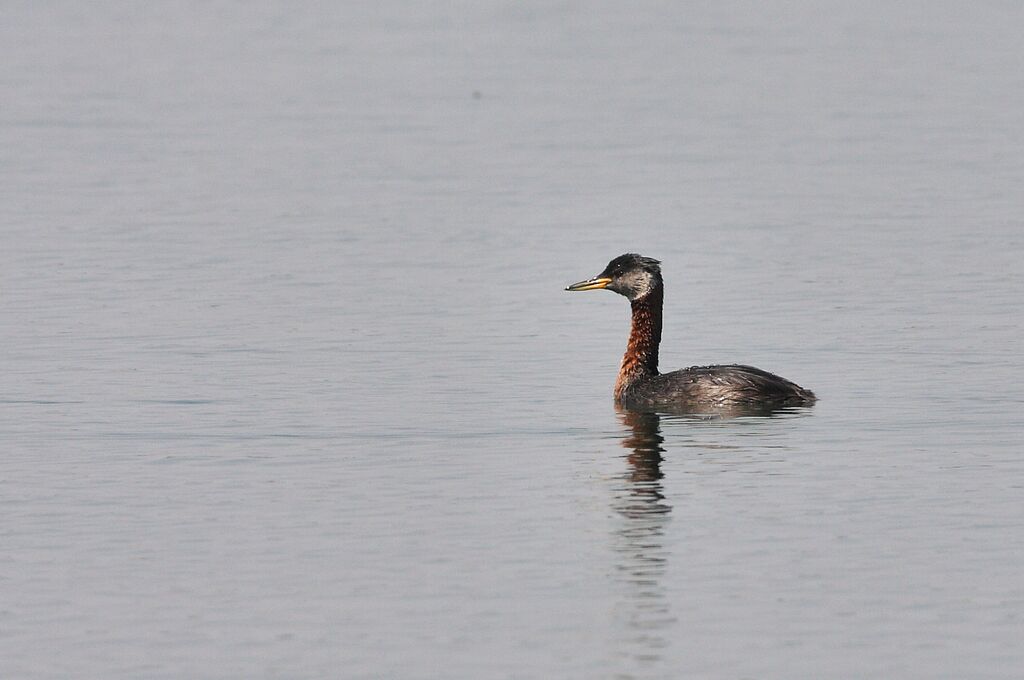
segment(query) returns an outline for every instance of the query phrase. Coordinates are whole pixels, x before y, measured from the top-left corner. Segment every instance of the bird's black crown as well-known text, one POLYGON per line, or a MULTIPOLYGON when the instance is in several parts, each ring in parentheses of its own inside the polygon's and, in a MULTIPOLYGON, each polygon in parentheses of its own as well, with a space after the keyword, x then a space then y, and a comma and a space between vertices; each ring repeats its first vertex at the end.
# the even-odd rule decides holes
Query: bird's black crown
POLYGON ((661 273, 660 268, 660 261, 652 258, 642 256, 635 253, 627 253, 617 257, 610 261, 604 270, 599 276, 616 279, 631 271, 642 270, 660 277, 661 273))

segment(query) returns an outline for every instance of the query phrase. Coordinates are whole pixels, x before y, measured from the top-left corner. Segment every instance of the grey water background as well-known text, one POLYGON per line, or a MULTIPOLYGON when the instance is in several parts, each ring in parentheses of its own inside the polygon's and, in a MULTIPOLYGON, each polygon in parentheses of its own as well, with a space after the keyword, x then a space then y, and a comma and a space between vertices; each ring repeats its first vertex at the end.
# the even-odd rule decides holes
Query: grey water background
POLYGON ((1024 668, 1024 354, 1021 312, 1024 250, 1024 17, 1019 3, 728 3, 6 3, 0 12, 0 670, 2 678, 1018 678, 1024 668), (627 250, 663 259, 667 285, 664 369, 711 362, 751 362, 816 390, 820 404, 766 418, 682 418, 616 413, 610 392, 628 328, 628 304, 613 294, 561 291, 627 250))

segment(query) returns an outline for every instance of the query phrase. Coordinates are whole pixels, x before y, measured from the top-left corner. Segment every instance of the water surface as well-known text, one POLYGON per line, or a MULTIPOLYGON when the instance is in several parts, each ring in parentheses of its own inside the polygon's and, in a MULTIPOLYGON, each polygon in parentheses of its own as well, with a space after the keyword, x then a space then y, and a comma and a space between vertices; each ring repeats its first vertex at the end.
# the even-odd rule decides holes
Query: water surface
POLYGON ((0 306, 1 535, 0 676, 14 678, 1016 678, 1024 664, 1022 333, 1024 51, 1017 5, 764 4, 384 3, 307 9, 267 1, 244 6, 35 3, 8 7, 0 24, 0 306), (616 412, 610 392, 628 326, 628 304, 610 293, 566 294, 561 289, 629 250, 662 259, 666 278, 664 369, 715 362, 749 362, 816 390, 819 404, 762 417, 687 417, 616 412))

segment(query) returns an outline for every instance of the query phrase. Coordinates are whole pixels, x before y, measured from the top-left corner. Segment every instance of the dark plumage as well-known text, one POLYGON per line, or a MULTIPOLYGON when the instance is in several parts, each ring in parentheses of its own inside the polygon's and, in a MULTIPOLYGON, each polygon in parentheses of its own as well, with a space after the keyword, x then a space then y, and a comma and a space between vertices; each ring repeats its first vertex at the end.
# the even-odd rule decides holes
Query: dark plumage
POLYGON ((810 405, 817 399, 812 392, 769 372, 746 365, 697 366, 662 374, 658 370, 658 352, 661 339, 664 288, 659 261, 635 254, 624 254, 612 260, 599 276, 566 287, 570 292, 606 288, 629 298, 632 308, 631 332, 614 391, 616 401, 627 406, 655 406, 684 407, 690 405, 810 405))

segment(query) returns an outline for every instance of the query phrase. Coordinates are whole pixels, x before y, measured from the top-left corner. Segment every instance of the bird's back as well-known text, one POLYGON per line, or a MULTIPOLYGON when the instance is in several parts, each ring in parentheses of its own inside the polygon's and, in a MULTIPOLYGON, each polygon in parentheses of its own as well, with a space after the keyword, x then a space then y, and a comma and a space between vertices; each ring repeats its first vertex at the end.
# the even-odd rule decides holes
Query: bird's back
POLYGON ((623 400, 641 405, 676 404, 754 404, 787 405, 812 404, 816 399, 813 392, 779 376, 755 367, 743 365, 712 365, 691 367, 651 377, 635 385, 623 396, 623 400))

